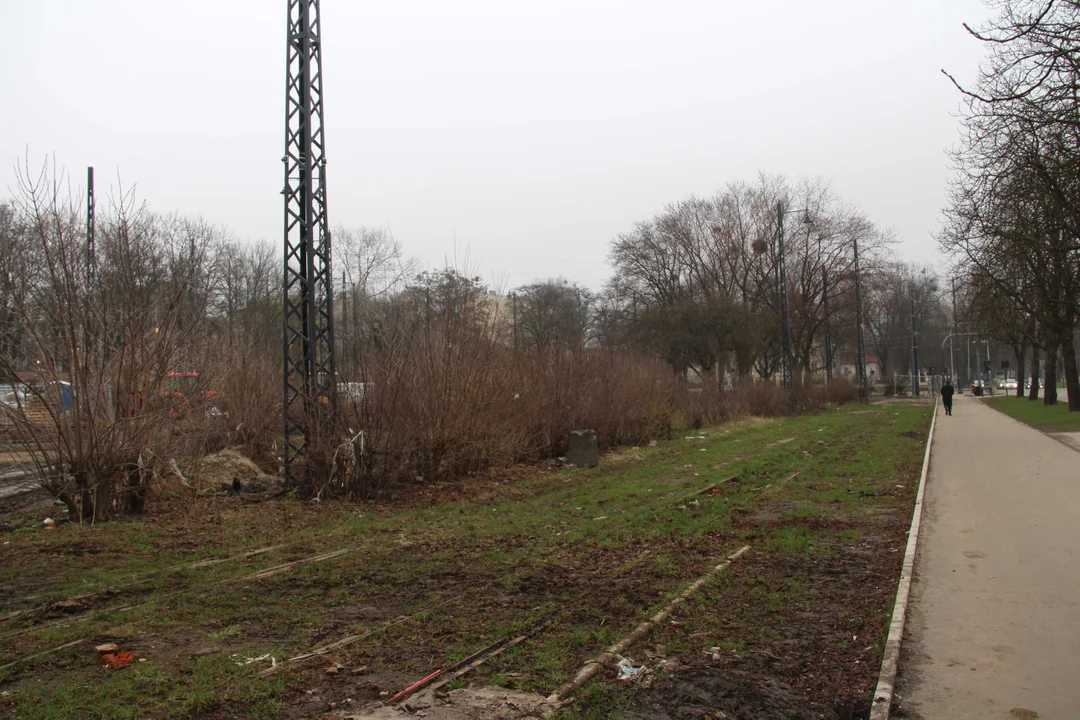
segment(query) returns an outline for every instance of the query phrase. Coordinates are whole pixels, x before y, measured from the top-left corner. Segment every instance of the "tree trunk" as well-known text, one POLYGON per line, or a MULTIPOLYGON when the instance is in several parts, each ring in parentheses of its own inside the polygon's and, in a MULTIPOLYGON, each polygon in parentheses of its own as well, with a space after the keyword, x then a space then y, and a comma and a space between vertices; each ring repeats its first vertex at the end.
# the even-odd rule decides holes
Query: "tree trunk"
POLYGON ((1025 390, 1024 386, 1027 376, 1027 346, 1014 345, 1013 348, 1018 360, 1016 398, 1023 398, 1025 390))
POLYGON ((1040 379, 1039 366, 1039 348, 1037 345, 1032 347, 1032 355, 1031 384, 1028 397, 1029 401, 1035 401, 1038 397, 1040 379))
POLYGON ((1057 367, 1058 343, 1052 340, 1051 346, 1046 349, 1045 362, 1043 395, 1044 405, 1057 405, 1057 367))
POLYGON ((1073 333, 1069 332, 1063 340, 1062 349, 1066 387, 1068 395, 1068 408, 1070 412, 1080 412, 1080 373, 1078 373, 1076 347, 1073 333))

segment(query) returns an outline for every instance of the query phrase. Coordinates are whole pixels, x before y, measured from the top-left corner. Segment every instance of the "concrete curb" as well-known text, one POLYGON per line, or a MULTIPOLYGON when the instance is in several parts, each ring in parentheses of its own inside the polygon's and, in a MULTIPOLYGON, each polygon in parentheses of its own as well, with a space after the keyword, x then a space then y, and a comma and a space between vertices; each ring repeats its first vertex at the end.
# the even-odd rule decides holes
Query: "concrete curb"
POLYGON ((939 404, 935 401, 934 412, 930 426, 910 530, 888 636, 884 652, 879 678, 869 719, 874 720, 888 720, 894 692, 894 685, 897 672, 915 561, 923 507, 924 492, 939 404))

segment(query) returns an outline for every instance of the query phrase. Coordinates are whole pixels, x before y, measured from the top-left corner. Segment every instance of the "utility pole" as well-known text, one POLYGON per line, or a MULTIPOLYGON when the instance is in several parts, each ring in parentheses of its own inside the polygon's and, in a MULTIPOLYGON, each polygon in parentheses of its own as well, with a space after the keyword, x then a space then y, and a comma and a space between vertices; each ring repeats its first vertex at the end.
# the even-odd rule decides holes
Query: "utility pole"
POLYGON ((828 304, 828 280, 826 267, 823 264, 822 271, 823 292, 824 330, 824 349, 826 369, 826 382, 827 386, 831 385, 832 373, 832 358, 830 328, 830 320, 828 304))
POLYGON ((340 303, 341 307, 341 345, 343 350, 341 355, 343 371, 347 379, 352 379, 348 372, 348 359, 349 345, 347 336, 348 330, 348 325, 347 312, 348 304, 346 278, 346 272, 344 268, 342 271, 341 299, 340 303))
POLYGON ((94 167, 87 167, 87 211, 86 232, 87 292, 92 294, 96 278, 96 210, 94 184, 94 167))
POLYGON ((321 55, 321 17, 319 0, 288 0, 287 65, 285 122, 284 187, 284 380, 283 395, 285 484, 310 490, 315 480, 328 473, 329 467, 315 467, 309 450, 325 451, 336 433, 336 382, 333 323, 331 241, 327 212, 326 172, 321 55))
POLYGON ((911 296, 911 317, 912 351, 913 389, 915 397, 920 396, 920 377, 921 373, 919 365, 918 356, 916 321, 916 310, 914 292, 914 287, 913 285, 911 296))
POLYGON ((516 292, 511 294, 512 302, 513 324, 513 332, 514 352, 516 357, 518 351, 518 331, 517 308, 517 303, 516 292))
POLYGON ((863 322, 861 293, 859 269, 859 259, 857 238, 853 238, 854 256, 855 286, 857 313, 857 342, 856 355, 857 375, 859 383, 861 401, 865 403, 869 402, 869 394, 867 384, 865 361, 865 351, 863 331, 863 322))
POLYGON ((786 280, 786 262, 784 244, 784 212, 782 202, 777 202, 778 230, 778 257, 779 287, 781 311, 783 367, 782 371, 783 387, 792 388, 793 364, 790 331, 788 296, 786 280))
POLYGON ((967 336, 967 343, 966 358, 967 368, 966 383, 970 385, 972 376, 971 359, 971 346, 970 333, 967 336))
POLYGON ((958 330, 956 315, 956 285, 955 278, 952 278, 952 333, 950 336, 950 377, 955 378, 955 382, 959 385, 959 379, 956 366, 955 350, 954 345, 954 340, 957 334, 958 330))

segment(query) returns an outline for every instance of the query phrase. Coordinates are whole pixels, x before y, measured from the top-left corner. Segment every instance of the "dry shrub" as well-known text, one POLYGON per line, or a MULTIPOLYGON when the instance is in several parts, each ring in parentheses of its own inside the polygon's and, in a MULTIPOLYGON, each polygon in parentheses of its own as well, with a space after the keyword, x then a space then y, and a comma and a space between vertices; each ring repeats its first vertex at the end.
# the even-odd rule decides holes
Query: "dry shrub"
POLYGON ((222 415, 219 419, 226 431, 226 444, 240 447, 245 455, 258 463, 266 471, 279 472, 276 445, 281 440, 282 424, 282 362, 279 354, 269 352, 247 333, 240 335, 225 351, 217 366, 217 378, 216 388, 220 393, 220 408, 222 415))
POLYGON ((364 343, 354 382, 339 386, 339 407, 345 442, 320 462, 332 467, 333 486, 315 489, 365 496, 398 482, 444 482, 493 466, 554 457, 565 454, 572 429, 595 429, 601 446, 636 444, 671 435, 673 425, 699 426, 730 421, 749 416, 776 416, 823 407, 828 400, 851 399, 851 385, 837 380, 827 392, 824 386, 798 384, 792 392, 767 381, 744 378, 725 391, 715 387, 690 388, 662 362, 626 349, 575 347, 517 352, 497 302, 456 277, 452 293, 441 285, 435 298, 430 287, 383 308, 364 343))
POLYGON ((603 445, 641 444, 669 430, 680 393, 680 385, 669 371, 658 361, 626 351, 600 349, 544 356, 532 355, 515 362, 515 369, 524 391, 518 423, 524 425, 528 440, 526 457, 544 457, 566 452, 569 433, 576 429, 594 429, 603 445))
POLYGON ((210 232, 202 224, 154 216, 124 194, 98 220, 96 246, 89 246, 84 218, 76 200, 62 195, 63 179, 46 165, 39 175, 20 171, 18 194, 11 209, 17 242, 7 260, 22 269, 25 286, 12 299, 10 319, 20 341, 0 346, 0 370, 10 378, 26 378, 26 391, 8 417, 10 430, 29 453, 44 487, 65 503, 73 520, 101 521, 116 513, 141 512, 162 460, 204 443, 193 438, 202 424, 189 400, 191 389, 172 387, 176 372, 201 366, 207 341, 203 319, 209 273, 203 265, 210 232))
POLYGON ((495 465, 555 456, 565 451, 571 429, 595 429, 602 444, 642 442, 661 433, 671 422, 676 384, 670 372, 653 360, 622 351, 577 349, 547 354, 516 352, 497 302, 467 286, 438 299, 436 313, 428 292, 388 310, 376 336, 366 345, 358 382, 339 394, 343 428, 349 439, 335 454, 336 477, 346 492, 367 495, 397 481, 445 481, 495 465))

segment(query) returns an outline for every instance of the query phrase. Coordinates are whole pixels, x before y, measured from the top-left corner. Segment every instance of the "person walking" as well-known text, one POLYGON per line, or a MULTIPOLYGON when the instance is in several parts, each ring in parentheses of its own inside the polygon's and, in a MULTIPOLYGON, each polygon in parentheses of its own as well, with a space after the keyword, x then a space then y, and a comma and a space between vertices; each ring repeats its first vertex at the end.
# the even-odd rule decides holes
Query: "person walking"
POLYGON ((940 392, 942 397, 944 407, 947 415, 951 416, 952 412, 953 399, 954 389, 951 382, 951 379, 947 379, 943 385, 940 392))

